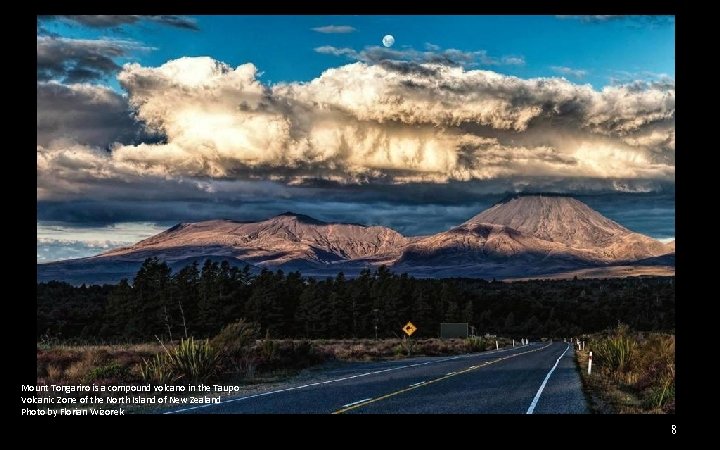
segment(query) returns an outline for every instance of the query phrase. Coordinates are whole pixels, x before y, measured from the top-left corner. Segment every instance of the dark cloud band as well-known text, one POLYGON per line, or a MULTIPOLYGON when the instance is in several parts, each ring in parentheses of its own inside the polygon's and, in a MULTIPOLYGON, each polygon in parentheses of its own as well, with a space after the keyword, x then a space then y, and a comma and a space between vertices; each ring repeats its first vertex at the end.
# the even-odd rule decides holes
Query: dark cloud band
POLYGON ((143 21, 153 22, 159 24, 183 29, 194 30, 198 30, 197 22, 193 19, 189 17, 173 15, 59 15, 55 16, 39 16, 38 21, 46 21, 55 19, 84 26, 95 28, 114 28, 129 24, 134 24, 143 21))

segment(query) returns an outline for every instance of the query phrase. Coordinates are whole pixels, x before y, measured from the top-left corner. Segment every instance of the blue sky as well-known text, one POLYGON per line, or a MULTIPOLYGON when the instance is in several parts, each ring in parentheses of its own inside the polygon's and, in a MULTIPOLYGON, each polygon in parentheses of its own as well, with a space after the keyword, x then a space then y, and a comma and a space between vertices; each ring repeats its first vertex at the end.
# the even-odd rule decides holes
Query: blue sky
POLYGON ((427 43, 465 51, 484 50, 497 57, 511 55, 523 58, 526 64, 492 67, 500 72, 525 78, 563 75, 600 88, 616 80, 666 76, 674 78, 675 29, 672 22, 630 18, 594 22, 551 16, 517 16, 194 16, 199 30, 193 33, 183 29, 153 25, 127 26, 114 30, 89 28, 57 21, 46 24, 48 29, 66 37, 95 39, 105 37, 135 40, 154 50, 135 52, 130 59, 152 67, 182 56, 210 56, 233 66, 252 61, 263 73, 262 79, 269 83, 284 81, 308 81, 318 76, 325 70, 343 62, 342 58, 316 53, 315 48, 328 45, 359 50, 366 46, 381 45, 382 36, 390 34, 396 38, 393 47, 424 49, 427 43), (329 25, 354 27, 354 31, 347 33, 319 33, 312 29, 329 25), (565 67, 588 73, 581 77, 564 74, 553 67, 565 67))
POLYGON ((256 220, 289 210, 328 220, 387 225, 410 235, 439 232, 465 220, 510 192, 546 191, 572 194, 629 228, 664 240, 674 237, 675 99, 675 26, 673 17, 611 16, 55 16, 38 18, 38 262, 90 255, 147 237, 174 223, 217 218, 256 220), (393 34, 394 45, 384 48, 382 37, 393 34))

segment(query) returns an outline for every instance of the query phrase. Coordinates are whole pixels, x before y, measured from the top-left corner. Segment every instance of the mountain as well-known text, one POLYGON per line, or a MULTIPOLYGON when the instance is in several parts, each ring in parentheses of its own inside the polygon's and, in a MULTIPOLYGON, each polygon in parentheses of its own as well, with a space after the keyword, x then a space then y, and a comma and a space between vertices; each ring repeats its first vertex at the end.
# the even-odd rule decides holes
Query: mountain
POLYGON ((140 264, 147 258, 155 256, 167 262, 173 268, 181 267, 194 261, 202 262, 207 258, 218 260, 226 259, 236 265, 264 266, 292 271, 297 270, 310 274, 324 273, 328 270, 338 272, 334 268, 338 263, 351 262, 350 271, 358 265, 357 272, 366 264, 390 263, 398 257, 409 239, 386 227, 339 223, 326 223, 304 215, 287 212, 266 220, 255 222, 241 222, 229 220, 215 220, 192 223, 181 223, 161 233, 130 246, 111 250, 93 257, 38 265, 38 279, 88 280, 94 282, 104 282, 125 277, 132 278, 140 264))
POLYGON ((84 282, 116 282, 123 277, 131 278, 144 259, 156 256, 176 269, 193 261, 226 260, 236 265, 250 264, 254 270, 264 267, 289 271, 299 270, 308 276, 330 276, 342 271, 351 277, 364 268, 386 264, 396 271, 424 277, 516 277, 554 274, 607 266, 664 266, 674 266, 674 249, 656 240, 630 230, 603 216, 578 200, 568 197, 534 195, 512 197, 491 207, 456 227, 430 236, 406 237, 387 227, 323 222, 308 216, 289 212, 258 222, 219 220, 180 224, 131 246, 116 249, 91 257, 38 265, 38 282, 59 279, 78 284, 84 282))
POLYGON ((326 223, 304 215, 288 212, 260 222, 240 222, 229 220, 218 220, 179 224, 157 235, 139 242, 133 246, 112 250, 98 257, 131 256, 161 255, 169 259, 186 256, 201 249, 210 249, 210 254, 234 257, 254 264, 276 266, 299 261, 323 264, 330 264, 342 261, 358 259, 392 259, 398 256, 400 249, 408 242, 404 236, 386 227, 339 223, 326 223))
POLYGON ((393 267, 396 271, 412 273, 417 276, 454 276, 483 277, 490 273, 494 277, 500 277, 558 272, 588 266, 591 255, 581 251, 576 251, 563 244, 540 239, 503 225, 479 222, 463 224, 448 231, 429 236, 409 244, 393 267))
POLYGON ((662 265, 670 259, 654 259, 669 252, 667 247, 659 241, 631 231, 593 210, 578 200, 568 197, 534 195, 511 198, 497 204, 450 230, 409 243, 394 267, 397 271, 406 271, 419 276, 436 276, 440 274, 454 274, 458 276, 488 276, 511 277, 557 273, 588 267, 615 264, 629 264, 639 260, 648 261, 648 265, 662 265))
POLYGON ((665 245, 667 249, 668 250, 674 253, 675 251, 675 240, 674 240, 670 242, 665 244, 665 245))
POLYGON ((477 223, 493 223, 510 227, 524 234, 548 241, 563 244, 573 249, 592 253, 598 260, 603 262, 628 261, 657 256, 668 253, 667 247, 661 242, 641 234, 633 232, 600 214, 583 203, 571 197, 545 196, 519 196, 502 203, 497 204, 467 221, 464 225, 471 225, 477 223))

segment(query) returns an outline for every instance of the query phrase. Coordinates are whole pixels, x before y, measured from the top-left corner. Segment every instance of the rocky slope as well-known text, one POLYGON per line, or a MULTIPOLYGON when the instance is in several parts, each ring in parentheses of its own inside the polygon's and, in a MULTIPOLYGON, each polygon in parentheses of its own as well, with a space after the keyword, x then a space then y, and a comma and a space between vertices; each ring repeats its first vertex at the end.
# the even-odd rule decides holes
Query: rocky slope
POLYGON ((338 223, 327 223, 302 215, 288 212, 260 222, 239 222, 228 220, 217 220, 179 224, 160 234, 139 242, 133 246, 112 250, 98 256, 103 257, 129 256, 148 253, 161 254, 171 249, 185 252, 189 249, 213 248, 213 254, 226 254, 253 263, 263 265, 279 265, 298 260, 327 264, 345 260, 362 259, 392 259, 397 257, 407 241, 404 236, 386 227, 338 223))
POLYGON ((662 255, 668 252, 667 247, 661 242, 641 234, 633 232, 600 214, 583 203, 571 197, 543 196, 520 196, 494 206, 472 218, 463 225, 471 225, 477 223, 493 223, 510 227, 524 234, 547 241, 564 244, 574 250, 590 252, 598 259, 605 262, 634 260, 662 255))
POLYGON ((74 282, 114 282, 123 276, 131 277, 145 258, 156 256, 167 261, 174 268, 205 259, 228 260, 234 264, 302 271, 305 275, 320 276, 332 275, 342 271, 351 277, 364 268, 385 264, 397 271, 428 277, 464 276, 481 277, 512 277, 558 273, 584 268, 617 265, 674 265, 674 247, 629 230, 570 197, 533 195, 511 198, 496 205, 454 228, 434 235, 408 238, 387 227, 323 222, 301 214, 286 213, 258 222, 242 222, 222 220, 178 224, 164 232, 130 246, 113 250, 93 257, 38 265, 38 281, 58 279, 74 282))

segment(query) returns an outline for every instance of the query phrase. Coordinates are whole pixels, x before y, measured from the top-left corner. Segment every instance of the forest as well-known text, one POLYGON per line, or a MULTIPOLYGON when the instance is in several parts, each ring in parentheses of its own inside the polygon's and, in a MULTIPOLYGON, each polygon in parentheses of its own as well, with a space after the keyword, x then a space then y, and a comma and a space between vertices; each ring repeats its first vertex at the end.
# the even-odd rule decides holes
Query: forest
POLYGON ((201 266, 195 262, 173 273, 165 262, 152 258, 143 263, 133 280, 123 279, 118 285, 76 286, 56 281, 37 284, 37 340, 51 339, 58 342, 85 343, 139 342, 158 339, 171 340, 188 336, 205 337, 214 335, 224 326, 241 318, 259 324, 261 335, 274 338, 305 338, 316 339, 400 337, 403 324, 412 321, 418 328, 415 337, 438 337, 441 322, 468 322, 480 334, 490 333, 510 337, 564 337, 600 331, 623 323, 639 331, 673 331, 675 326, 675 277, 644 277, 604 279, 540 280, 508 282, 473 279, 417 279, 404 274, 395 274, 382 265, 374 271, 366 269, 356 278, 348 279, 341 273, 334 278, 318 279, 303 276, 298 272, 268 271, 252 272, 248 266, 241 268, 208 260, 201 266))

